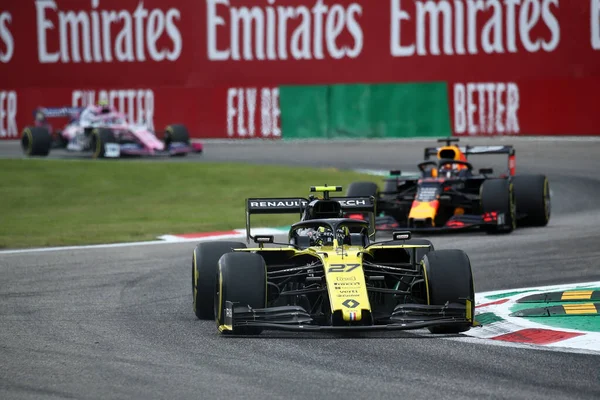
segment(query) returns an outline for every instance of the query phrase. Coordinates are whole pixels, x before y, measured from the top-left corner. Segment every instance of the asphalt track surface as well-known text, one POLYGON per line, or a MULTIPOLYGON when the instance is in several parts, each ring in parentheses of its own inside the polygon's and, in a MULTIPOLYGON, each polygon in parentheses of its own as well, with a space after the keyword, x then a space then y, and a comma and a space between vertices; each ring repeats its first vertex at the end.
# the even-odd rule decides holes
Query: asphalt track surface
MULTIPOLYGON (((193 243, 185 243, 32 253, 0 254, 0 399, 100 398, 287 399, 384 399, 413 398, 600 399, 600 355, 508 346, 460 336, 433 336, 424 331, 362 334, 350 337, 321 334, 268 333, 256 338, 230 338, 219 336, 214 323, 195 319, 192 310, 190 274, 193 243)), ((477 291, 600 280, 600 158, 600 141, 538 141, 499 139, 482 141, 487 144, 515 143, 519 173, 542 172, 549 176, 553 197, 552 219, 547 228, 523 229, 506 236, 491 237, 481 234, 433 237, 436 248, 461 248, 468 252, 473 265, 477 291)), ((208 142, 205 155, 188 157, 185 161, 234 161, 338 167, 398 168, 410 171, 422 157, 422 149, 429 141, 359 143, 240 143, 208 142)), ((16 144, 0 144, 0 157, 20 157, 16 144)), ((55 151, 53 157, 73 157, 55 151)))

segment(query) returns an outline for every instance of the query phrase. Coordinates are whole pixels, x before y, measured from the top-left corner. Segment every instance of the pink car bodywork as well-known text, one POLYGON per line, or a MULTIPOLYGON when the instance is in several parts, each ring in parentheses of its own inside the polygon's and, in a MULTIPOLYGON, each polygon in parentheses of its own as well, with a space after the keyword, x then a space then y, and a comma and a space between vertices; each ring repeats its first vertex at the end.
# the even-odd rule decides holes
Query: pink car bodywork
POLYGON ((110 129, 114 136, 119 149, 118 155, 180 155, 193 152, 202 152, 203 148, 202 143, 178 142, 171 142, 168 147, 166 143, 158 138, 147 126, 131 124, 127 122, 125 115, 112 108, 96 106, 90 106, 86 108, 71 108, 67 107, 55 109, 51 108, 40 108, 35 111, 35 126, 45 127, 55 139, 70 151, 86 151, 89 146, 89 131, 98 128, 110 129), (61 131, 54 131, 47 118, 66 117, 72 119, 61 131))

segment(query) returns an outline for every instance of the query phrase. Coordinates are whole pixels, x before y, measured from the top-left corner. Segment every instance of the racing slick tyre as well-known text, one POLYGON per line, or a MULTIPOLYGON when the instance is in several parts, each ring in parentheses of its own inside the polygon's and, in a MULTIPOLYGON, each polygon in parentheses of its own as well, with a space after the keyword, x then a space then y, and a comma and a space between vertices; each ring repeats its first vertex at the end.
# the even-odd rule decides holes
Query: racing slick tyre
MULTIPOLYGON (((368 197, 372 196, 377 200, 379 192, 379 188, 377 184, 373 182, 363 181, 365 182, 354 182, 349 185, 345 195, 348 197, 368 197)), ((359 213, 352 213, 352 215, 346 215, 346 217, 355 218, 360 214, 362 219, 368 219, 367 214, 359 213)))
MULTIPOLYGON (((168 125, 165 129, 164 138, 165 149, 169 149, 170 145, 175 142, 176 143, 184 143, 188 145, 190 144, 190 140, 189 135, 187 128, 183 125, 179 124, 168 125)), ((177 153, 176 156, 184 156, 188 153, 177 153)))
POLYGON ((96 128, 92 130, 90 140, 90 148, 92 152, 92 157, 96 159, 99 158, 104 158, 106 154, 106 143, 115 143, 117 142, 116 138, 114 134, 110 129, 102 128, 96 128))
POLYGON ((52 144, 52 138, 48 130, 42 127, 27 127, 22 131, 21 146, 25 155, 30 156, 46 156, 49 154, 52 144))
POLYGON ((196 317, 200 319, 211 320, 215 319, 214 308, 214 295, 215 279, 218 269, 218 261, 223 255, 232 251, 232 249, 244 248, 248 247, 243 243, 228 241, 219 241, 217 242, 208 242, 198 244, 194 250, 192 261, 192 283, 193 309, 196 317))
MULTIPOLYGON (((469 319, 474 317, 474 289, 472 271, 470 261, 466 253, 461 250, 438 250, 429 252, 423 259, 422 264, 424 274, 429 305, 436 305, 441 306, 447 303, 457 303, 469 307, 466 311, 466 315, 469 319), (469 303, 465 300, 470 299, 469 303)), ((442 334, 457 333, 469 330, 473 323, 462 323, 434 326, 428 328, 431 333, 438 334, 442 334)))
POLYGON ((365 197, 374 196, 376 199, 379 192, 379 189, 377 184, 373 182, 352 182, 348 187, 346 194, 347 197, 365 197))
POLYGON ((550 189, 547 177, 543 175, 520 175, 513 178, 516 203, 516 212, 519 217, 517 224, 520 226, 546 226, 549 222, 551 211, 550 189))
POLYGON ((504 219, 503 224, 485 226, 484 229, 489 233, 509 233, 516 229, 516 207, 515 194, 512 182, 506 179, 491 179, 484 182, 481 187, 481 205, 483 213, 490 213, 494 212, 504 215, 504 219))
POLYGON ((215 318, 219 331, 224 334, 228 333, 246 335, 256 335, 262 333, 262 327, 239 327, 231 326, 226 319, 226 301, 237 303, 236 306, 248 306, 252 308, 265 308, 267 304, 267 273, 265 261, 259 254, 244 252, 224 254, 219 261, 218 274, 216 278, 214 308, 215 318))

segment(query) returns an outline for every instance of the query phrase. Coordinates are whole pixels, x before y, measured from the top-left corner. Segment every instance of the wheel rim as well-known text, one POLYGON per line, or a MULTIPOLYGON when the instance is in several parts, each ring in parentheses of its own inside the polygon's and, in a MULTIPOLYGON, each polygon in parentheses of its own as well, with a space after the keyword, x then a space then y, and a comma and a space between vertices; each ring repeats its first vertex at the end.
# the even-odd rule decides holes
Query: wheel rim
POLYGON ((217 324, 220 324, 219 317, 219 311, 221 306, 219 301, 220 297, 220 286, 219 277, 217 273, 217 277, 215 287, 215 292, 213 308, 214 315, 216 320, 217 324))
POLYGON ((511 226, 513 230, 516 229, 516 204, 514 192, 512 183, 510 186, 510 202, 511 226))
POLYGON ((551 209, 551 203, 550 196, 549 183, 547 179, 544 182, 544 210, 545 220, 548 221, 550 217, 551 209))
POLYGON ((197 297, 197 291, 196 274, 195 267, 196 266, 192 265, 192 276, 193 296, 193 309, 195 313, 197 309, 197 303, 196 305, 197 297))
POLYGON ((33 142, 32 137, 31 131, 28 129, 26 129, 23 136, 21 140, 21 145, 23 150, 26 155, 31 155, 33 142))
POLYGON ((95 158, 99 158, 101 153, 101 142, 98 137, 99 135, 97 131, 94 131, 92 137, 92 143, 90 147, 95 150, 94 151, 93 156, 95 158))

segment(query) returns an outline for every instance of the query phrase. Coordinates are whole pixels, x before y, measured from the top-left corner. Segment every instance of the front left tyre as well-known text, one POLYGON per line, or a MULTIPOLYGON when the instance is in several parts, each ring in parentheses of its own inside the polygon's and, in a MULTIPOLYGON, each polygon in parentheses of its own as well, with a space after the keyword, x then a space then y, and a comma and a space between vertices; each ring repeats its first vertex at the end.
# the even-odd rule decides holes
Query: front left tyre
POLYGON ((21 146, 23 151, 26 156, 46 156, 49 154, 52 144, 52 138, 49 131, 45 128, 41 127, 27 127, 22 131, 21 142, 21 146))
POLYGON ((547 177, 543 175, 518 175, 513 178, 517 213, 519 226, 540 227, 548 225, 551 213, 550 187, 547 177))
MULTIPOLYGON (((189 146, 190 142, 189 132, 185 126, 181 124, 171 124, 166 127, 165 130, 163 139, 166 150, 169 150, 170 146, 174 143, 182 143, 189 146)), ((180 156, 184 156, 188 153, 177 153, 174 155, 180 156)))

